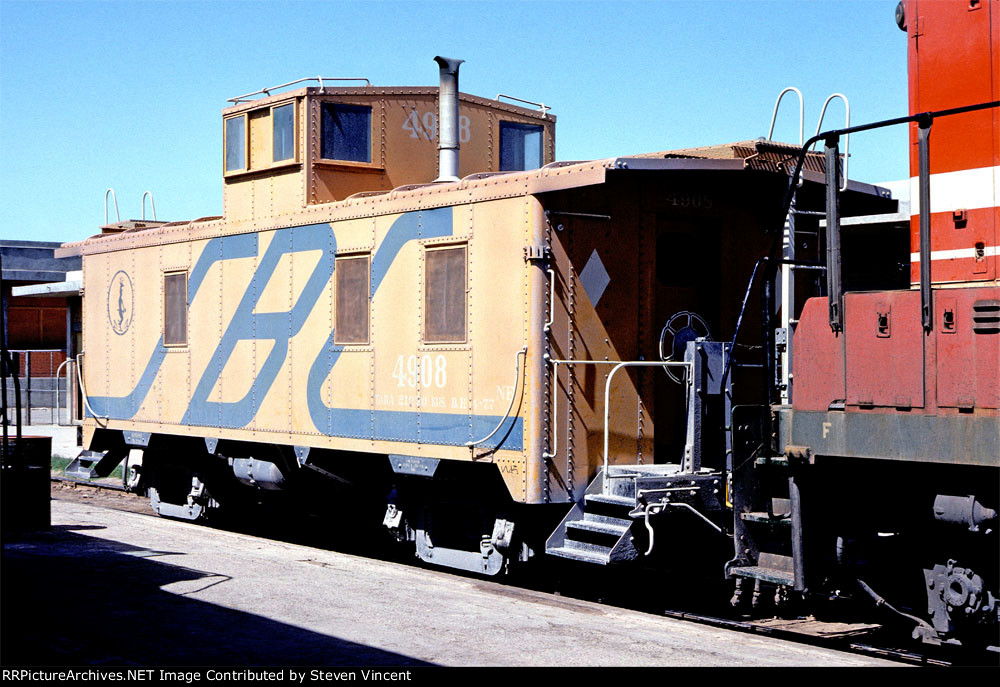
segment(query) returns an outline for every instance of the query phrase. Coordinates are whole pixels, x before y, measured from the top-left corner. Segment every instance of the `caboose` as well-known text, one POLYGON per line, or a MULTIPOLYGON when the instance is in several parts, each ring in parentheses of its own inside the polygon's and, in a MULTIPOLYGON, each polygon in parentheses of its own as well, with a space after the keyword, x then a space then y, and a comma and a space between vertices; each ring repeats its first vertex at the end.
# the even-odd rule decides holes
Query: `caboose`
MULTIPOLYGON (((619 463, 657 479, 693 481, 719 520, 726 497, 720 388, 694 387, 702 367, 684 358, 688 341, 732 336, 746 276, 771 239, 764 229, 778 221, 791 147, 760 141, 585 162, 554 162, 555 119, 549 112, 458 93, 458 61, 440 58, 440 88, 385 88, 322 83, 285 92, 264 91, 239 97, 223 113, 224 216, 184 222, 107 225, 99 235, 64 249, 84 255, 84 351, 79 363, 86 408, 85 439, 101 472, 131 454, 127 472, 162 515, 195 519, 216 508, 303 487, 319 502, 350 484, 382 496, 385 524, 426 560, 480 572, 498 573, 508 561, 548 552, 605 563, 634 557, 628 510, 591 526, 591 513, 556 527, 570 505, 592 502, 621 510, 593 479, 619 463)), ((822 197, 822 156, 812 155, 803 196, 822 197)), ((884 200, 875 188, 853 183, 846 193, 860 210, 884 200)))

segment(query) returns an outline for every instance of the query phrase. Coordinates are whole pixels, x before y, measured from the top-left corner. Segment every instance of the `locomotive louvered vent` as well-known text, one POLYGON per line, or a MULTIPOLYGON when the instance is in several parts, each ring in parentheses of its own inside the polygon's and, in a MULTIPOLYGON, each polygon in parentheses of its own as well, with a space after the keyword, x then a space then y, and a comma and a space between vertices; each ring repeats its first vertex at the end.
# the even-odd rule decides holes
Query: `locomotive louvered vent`
POLYGON ((980 300, 973 303, 973 331, 978 334, 995 334, 1000 333, 1000 300, 980 300))

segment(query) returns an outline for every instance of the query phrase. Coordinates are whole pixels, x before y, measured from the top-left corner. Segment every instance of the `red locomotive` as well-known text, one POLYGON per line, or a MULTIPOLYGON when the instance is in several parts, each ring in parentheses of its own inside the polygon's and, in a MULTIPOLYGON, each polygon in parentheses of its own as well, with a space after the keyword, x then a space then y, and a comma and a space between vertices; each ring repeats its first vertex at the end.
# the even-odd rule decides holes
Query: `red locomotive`
MULTIPOLYGON (((1000 453, 1000 298, 997 251, 1000 222, 1000 3, 975 0, 948 2, 906 0, 897 7, 897 23, 908 33, 910 117, 818 135, 835 156, 842 134, 903 122, 911 128, 910 289, 854 290, 842 272, 836 179, 827 174, 826 295, 805 301, 794 332, 794 391, 790 405, 770 404, 770 414, 735 409, 735 556, 727 570, 739 579, 735 601, 741 603, 752 579, 759 595, 762 583, 792 586, 801 593, 871 598, 915 625, 914 636, 933 643, 962 643, 974 635, 977 643, 997 646, 997 514, 1000 453)), ((770 401, 778 394, 771 383, 770 401)))

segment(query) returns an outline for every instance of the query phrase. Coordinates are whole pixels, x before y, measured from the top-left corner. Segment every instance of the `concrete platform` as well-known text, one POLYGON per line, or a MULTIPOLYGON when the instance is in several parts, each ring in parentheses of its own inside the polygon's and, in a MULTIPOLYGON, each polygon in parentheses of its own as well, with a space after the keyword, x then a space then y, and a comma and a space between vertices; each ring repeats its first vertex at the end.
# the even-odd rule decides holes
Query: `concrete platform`
POLYGON ((52 530, 4 541, 2 568, 2 635, 0 659, 5 667, 18 665, 257 666, 427 666, 858 666, 899 665, 886 661, 688 623, 443 573, 275 541, 81 503, 52 501, 52 530))

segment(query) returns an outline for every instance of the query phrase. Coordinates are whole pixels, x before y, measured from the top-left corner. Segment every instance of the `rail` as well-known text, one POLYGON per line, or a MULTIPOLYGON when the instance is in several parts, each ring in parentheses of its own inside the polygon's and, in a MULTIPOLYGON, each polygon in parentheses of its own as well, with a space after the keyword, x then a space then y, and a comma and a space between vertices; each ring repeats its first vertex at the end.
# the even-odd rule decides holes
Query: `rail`
POLYGON ((145 200, 147 196, 149 197, 152 214, 153 221, 157 221, 156 215, 155 204, 152 192, 148 190, 143 193, 141 202, 142 206, 142 220, 145 220, 145 200))
MULTIPOLYGON (((808 150, 817 142, 824 139, 830 155, 834 155, 840 138, 849 134, 913 122, 918 123, 918 173, 920 208, 919 236, 920 248, 920 281, 922 318, 925 331, 929 331, 933 328, 932 319, 930 260, 930 209, 929 132, 934 119, 988 109, 1000 107, 1000 100, 960 107, 927 112, 819 133, 810 138, 800 150, 792 176, 793 182, 800 176, 808 150)), ((833 286, 837 289, 828 291, 831 307, 830 326, 836 332, 842 328, 840 304, 841 295, 839 281, 833 286)), ((839 220, 834 202, 832 211, 828 201, 827 235, 829 243, 831 234, 839 236, 839 220)), ((787 216, 794 194, 795 183, 791 183, 784 199, 782 217, 787 216)), ((839 184, 833 184, 834 190, 829 190, 831 185, 828 180, 828 194, 839 192, 839 184)), ((828 278, 832 268, 828 263, 828 278)), ((828 165, 827 174, 832 175, 828 165)))
POLYGON ((507 95, 501 93, 497 95, 496 100, 499 102, 501 98, 502 98, 536 106, 544 115, 551 108, 541 103, 527 100, 507 95))
POLYGON ((226 100, 235 104, 250 100, 254 96, 262 95, 269 96, 273 91, 304 82, 317 81, 322 89, 324 88, 324 81, 359 81, 364 82, 366 86, 371 86, 371 82, 366 78, 344 77, 306 77, 275 86, 261 89, 257 91, 234 97, 226 100))
MULTIPOLYGON (((552 436, 552 448, 550 452, 543 452, 543 458, 554 458, 556 454, 558 445, 558 392, 557 385, 553 384, 552 399, 551 398, 553 423, 552 436)), ((546 362, 552 364, 553 368, 553 378, 558 381, 558 367, 560 364, 567 365, 579 364, 606 365, 616 365, 622 361, 599 360, 572 360, 552 359, 547 353, 544 358, 546 362)))
POLYGON ((58 387, 56 394, 56 404, 57 424, 60 426, 74 426, 80 424, 72 410, 73 404, 71 403, 73 386, 72 381, 73 374, 72 367, 77 362, 72 358, 68 357, 58 366, 55 377, 58 380, 64 366, 71 365, 67 367, 66 378, 66 423, 63 422, 62 407, 59 402, 58 387))
POLYGON ((686 382, 690 384, 694 363, 688 362, 654 361, 627 361, 617 363, 608 375, 605 386, 604 405, 604 434, 603 438, 604 446, 603 467, 606 475, 608 468, 610 407, 609 409, 611 382, 616 372, 624 367, 659 366, 666 367, 680 367, 685 368, 686 376, 686 382))
POLYGON ((802 146, 804 135, 804 102, 802 94, 800 90, 794 87, 787 87, 780 92, 775 104, 767 137, 767 141, 771 141, 780 104, 785 94, 789 92, 795 92, 798 97, 800 106, 799 127, 799 145, 802 146))
POLYGON ((550 278, 549 291, 549 310, 547 319, 544 325, 544 331, 547 335, 551 330, 552 325, 554 321, 555 295, 555 289, 556 275, 554 270, 550 268, 546 270, 546 271, 550 278))
POLYGON ((476 441, 466 442, 464 446, 471 448, 488 440, 496 434, 510 416, 517 394, 518 385, 520 378, 520 356, 526 354, 528 348, 525 344, 515 355, 515 380, 510 403, 503 417, 494 429, 485 437, 476 441))
POLYGON ((116 195, 113 188, 106 188, 105 201, 105 225, 109 224, 108 199, 109 193, 112 198, 116 212, 116 222, 120 222, 120 215, 117 202, 116 195))
POLYGON ((76 357, 76 369, 80 393, 86 408, 96 420, 102 420, 106 423, 110 418, 107 416, 101 416, 96 413, 91 406, 85 388, 83 380, 82 369, 83 365, 82 360, 84 353, 79 353, 76 357))
MULTIPOLYGON (((840 98, 845 104, 846 120, 845 125, 850 128, 850 107, 849 102, 846 96, 840 93, 832 93, 824 102, 816 129, 816 134, 819 134, 826 111, 829 104, 834 98, 840 98)), ((843 182, 839 191, 844 192, 847 188, 849 176, 848 172, 849 160, 849 135, 845 135, 843 182)))

